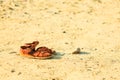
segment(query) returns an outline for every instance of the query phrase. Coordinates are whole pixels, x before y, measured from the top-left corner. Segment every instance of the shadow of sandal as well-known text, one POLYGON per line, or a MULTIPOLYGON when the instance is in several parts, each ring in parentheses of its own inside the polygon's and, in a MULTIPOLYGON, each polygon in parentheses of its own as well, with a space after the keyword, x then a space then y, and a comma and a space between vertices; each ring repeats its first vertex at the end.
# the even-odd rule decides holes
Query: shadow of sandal
POLYGON ((65 53, 57 52, 55 52, 53 57, 50 59, 61 59, 62 57, 63 55, 64 57, 65 53))

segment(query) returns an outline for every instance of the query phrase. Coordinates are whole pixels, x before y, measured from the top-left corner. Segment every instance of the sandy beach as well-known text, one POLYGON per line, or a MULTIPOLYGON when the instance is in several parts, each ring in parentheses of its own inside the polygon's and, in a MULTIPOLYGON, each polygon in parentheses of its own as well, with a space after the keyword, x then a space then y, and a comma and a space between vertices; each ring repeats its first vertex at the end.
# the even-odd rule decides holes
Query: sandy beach
POLYGON ((120 80, 120 0, 0 0, 0 80, 120 80), (43 60, 37 59, 30 59, 19 55, 19 50, 21 45, 25 43, 31 42, 36 40, 40 42, 38 46, 45 46, 56 51, 58 53, 50 59, 43 60), (81 48, 81 54, 72 54, 77 48, 81 48))

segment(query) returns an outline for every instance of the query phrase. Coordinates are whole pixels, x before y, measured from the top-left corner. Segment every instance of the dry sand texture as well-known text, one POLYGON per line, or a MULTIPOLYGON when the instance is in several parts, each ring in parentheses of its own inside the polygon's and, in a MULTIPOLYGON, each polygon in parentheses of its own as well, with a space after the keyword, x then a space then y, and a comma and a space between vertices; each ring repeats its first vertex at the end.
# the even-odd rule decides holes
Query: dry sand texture
POLYGON ((120 80, 120 0, 0 0, 0 80, 120 80), (39 46, 46 46, 55 50, 60 54, 52 59, 45 60, 31 59, 26 58, 19 56, 19 47, 25 43, 34 41, 35 40, 41 41, 40 42, 39 46), (77 48, 81 48, 82 54, 74 55, 70 54, 77 48))

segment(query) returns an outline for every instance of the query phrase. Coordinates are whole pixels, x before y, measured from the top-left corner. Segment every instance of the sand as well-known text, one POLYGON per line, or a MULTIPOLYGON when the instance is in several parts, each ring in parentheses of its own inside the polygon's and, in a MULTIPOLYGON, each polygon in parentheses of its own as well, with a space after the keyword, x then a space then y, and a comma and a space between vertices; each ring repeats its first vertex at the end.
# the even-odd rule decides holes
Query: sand
POLYGON ((0 0, 0 80, 120 80, 120 0, 0 0), (41 43, 37 46, 46 46, 52 49, 57 51, 57 55, 50 59, 43 60, 35 59, 31 59, 24 57, 20 56, 19 53, 20 46, 27 42, 31 42, 37 40, 41 43), (81 48, 81 54, 72 54, 77 48, 81 48))

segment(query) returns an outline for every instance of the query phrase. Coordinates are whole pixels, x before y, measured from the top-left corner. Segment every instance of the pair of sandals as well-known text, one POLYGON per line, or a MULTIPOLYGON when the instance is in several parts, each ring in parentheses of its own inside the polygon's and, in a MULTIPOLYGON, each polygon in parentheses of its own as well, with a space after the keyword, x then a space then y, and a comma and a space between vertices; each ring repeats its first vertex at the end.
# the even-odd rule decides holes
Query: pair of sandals
POLYGON ((20 55, 23 56, 30 58, 44 59, 47 59, 53 57, 53 56, 55 53, 56 52, 44 46, 42 47, 38 47, 36 50, 36 47, 39 43, 39 41, 34 41, 31 43, 26 43, 22 46, 20 46, 20 55))

